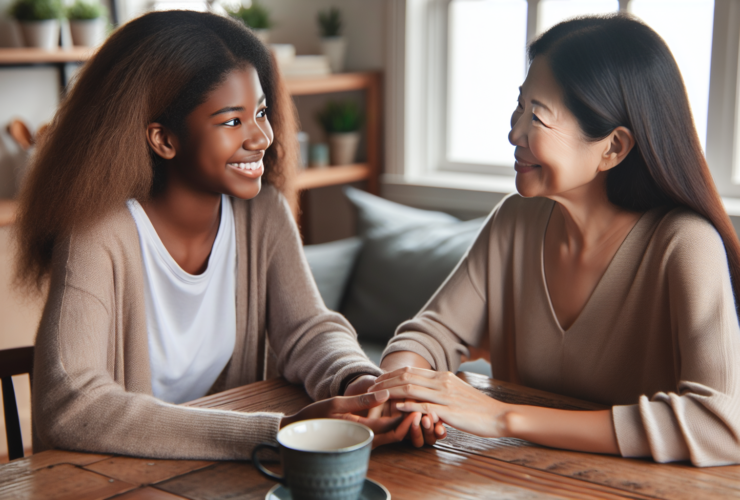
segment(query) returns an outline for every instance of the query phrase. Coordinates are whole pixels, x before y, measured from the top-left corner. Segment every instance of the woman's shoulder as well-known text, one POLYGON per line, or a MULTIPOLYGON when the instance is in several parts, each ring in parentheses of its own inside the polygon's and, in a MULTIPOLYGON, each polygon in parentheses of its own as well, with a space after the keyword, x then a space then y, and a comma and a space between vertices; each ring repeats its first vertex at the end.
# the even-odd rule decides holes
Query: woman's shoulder
POLYGON ((130 260, 132 254, 139 253, 139 237, 134 220, 127 206, 122 205, 111 210, 87 226, 75 229, 69 236, 58 241, 54 251, 56 257, 62 256, 67 265, 75 262, 82 266, 93 266, 115 260, 130 260))
POLYGON ((665 256, 677 256, 683 261, 690 262, 696 259, 713 259, 721 257, 726 258, 726 254, 723 241, 717 230, 709 220, 691 209, 684 207, 677 207, 667 211, 663 210, 664 215, 660 218, 653 236, 653 242, 661 249, 665 256))

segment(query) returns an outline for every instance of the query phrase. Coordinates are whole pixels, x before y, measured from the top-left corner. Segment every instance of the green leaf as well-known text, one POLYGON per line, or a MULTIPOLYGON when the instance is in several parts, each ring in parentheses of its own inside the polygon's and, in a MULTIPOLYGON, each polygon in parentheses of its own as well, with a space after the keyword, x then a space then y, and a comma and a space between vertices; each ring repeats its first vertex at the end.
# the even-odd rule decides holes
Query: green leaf
POLYGON ((76 0, 67 10, 67 17, 71 20, 93 20, 105 16, 105 9, 101 3, 95 0, 76 0))
POLYGON ((39 21, 57 19, 63 17, 63 9, 60 0, 17 0, 10 6, 9 14, 19 21, 39 21))
POLYGON ((319 11, 317 18, 322 37, 333 37, 340 36, 342 26, 341 13, 338 8, 333 7, 326 11, 319 11))
POLYGON ((317 114, 317 119, 324 129, 326 133, 338 133, 358 131, 361 126, 363 117, 359 106, 353 101, 343 101, 339 102, 333 101, 329 101, 323 110, 317 114))
POLYGON ((231 17, 241 20, 247 27, 254 29, 270 29, 273 25, 272 21, 270 18, 270 12, 263 6, 254 0, 250 7, 246 8, 242 6, 237 10, 231 10, 227 11, 231 17))

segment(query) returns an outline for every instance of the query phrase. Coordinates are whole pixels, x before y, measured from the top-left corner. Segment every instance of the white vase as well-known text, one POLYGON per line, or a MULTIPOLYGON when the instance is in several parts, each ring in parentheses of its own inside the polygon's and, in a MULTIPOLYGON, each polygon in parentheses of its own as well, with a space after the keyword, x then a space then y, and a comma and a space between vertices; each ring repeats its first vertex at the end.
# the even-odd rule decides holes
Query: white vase
POLYGON ((333 133, 328 135, 331 165, 346 165, 354 163, 360 139, 360 132, 348 132, 346 133, 333 133))
POLYGON ((103 18, 88 20, 69 20, 73 44, 76 46, 96 47, 103 42, 105 35, 105 24, 103 18))
POLYGON ((335 37, 325 37, 321 39, 322 52, 329 60, 330 66, 333 73, 340 73, 344 71, 347 42, 345 38, 341 36, 335 37))
POLYGON ((27 47, 41 48, 47 50, 53 50, 59 46, 60 25, 57 19, 36 21, 21 21, 20 24, 24 40, 27 47))
POLYGON ((270 37, 270 30, 268 29, 252 29, 252 31, 259 40, 266 46, 268 46, 270 37))

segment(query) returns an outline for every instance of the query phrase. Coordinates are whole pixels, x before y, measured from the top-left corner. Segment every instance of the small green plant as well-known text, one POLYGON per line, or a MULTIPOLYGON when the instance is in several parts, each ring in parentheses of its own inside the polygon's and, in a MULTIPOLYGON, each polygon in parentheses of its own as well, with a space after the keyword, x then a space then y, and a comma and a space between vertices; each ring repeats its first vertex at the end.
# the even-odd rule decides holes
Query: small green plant
POLYGON ((228 12, 231 17, 241 20, 246 26, 252 29, 258 30, 271 28, 273 24, 270 18, 270 12, 255 0, 253 0, 249 8, 242 6, 237 10, 229 10, 228 12))
POLYGON ((319 11, 317 18, 322 37, 335 37, 340 36, 342 26, 341 13, 338 8, 333 7, 326 11, 319 11))
POLYGON ((362 122, 362 112, 356 102, 350 101, 343 101, 339 102, 331 101, 326 104, 324 109, 316 117, 324 129, 326 133, 339 133, 354 132, 359 130, 362 122))
POLYGON ((58 19, 63 16, 63 9, 60 0, 16 0, 10 8, 9 13, 12 17, 19 21, 40 21, 58 19))
POLYGON ((67 10, 67 18, 71 20, 93 20, 102 17, 105 13, 105 9, 98 1, 92 0, 76 0, 67 10))

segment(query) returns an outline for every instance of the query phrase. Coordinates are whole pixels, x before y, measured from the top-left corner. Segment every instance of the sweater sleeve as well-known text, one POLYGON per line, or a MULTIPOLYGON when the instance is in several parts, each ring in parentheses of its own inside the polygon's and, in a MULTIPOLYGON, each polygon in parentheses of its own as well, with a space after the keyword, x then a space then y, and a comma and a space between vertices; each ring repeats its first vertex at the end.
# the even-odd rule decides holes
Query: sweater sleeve
POLYGON ((277 368, 287 380, 304 385, 308 393, 315 401, 339 395, 344 382, 360 374, 381 375, 381 370, 370 361, 358 343, 356 333, 350 324, 342 315, 327 309, 320 295, 303 252, 300 236, 288 205, 282 197, 274 192, 275 202, 270 215, 275 232, 271 245, 267 271, 267 328, 270 345, 277 355, 277 368))
POLYGON ((243 413, 185 407, 163 402, 148 394, 146 387, 131 387, 135 382, 124 380, 124 362, 129 370, 148 371, 149 359, 127 339, 115 334, 121 325, 131 321, 124 313, 115 310, 114 290, 122 273, 115 273, 104 248, 87 245, 70 245, 55 253, 55 270, 51 281, 49 295, 36 340, 33 401, 34 433, 45 447, 160 458, 197 459, 249 459, 254 446, 262 442, 274 442, 282 415, 278 413, 243 413), (126 352, 125 361, 116 352, 126 352))
POLYGON ((401 324, 383 353, 383 357, 398 351, 410 351, 420 355, 437 371, 456 371, 460 364, 461 355, 470 355, 467 346, 478 346, 486 330, 487 318, 486 278, 488 274, 489 256, 489 242, 495 211, 482 229, 471 248, 446 280, 422 309, 414 318, 401 324))
POLYGON ((694 215, 683 219, 681 226, 670 236, 663 260, 669 299, 671 330, 678 384, 674 391, 641 396, 638 404, 613 407, 614 427, 622 456, 652 456, 658 463, 690 459, 695 466, 712 466, 740 463, 740 332, 724 245, 716 230, 706 221, 694 215))

